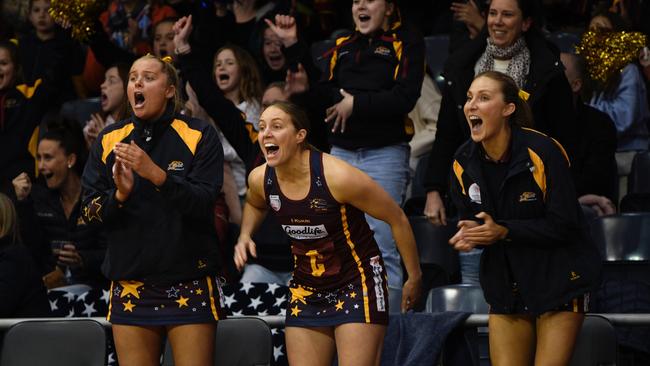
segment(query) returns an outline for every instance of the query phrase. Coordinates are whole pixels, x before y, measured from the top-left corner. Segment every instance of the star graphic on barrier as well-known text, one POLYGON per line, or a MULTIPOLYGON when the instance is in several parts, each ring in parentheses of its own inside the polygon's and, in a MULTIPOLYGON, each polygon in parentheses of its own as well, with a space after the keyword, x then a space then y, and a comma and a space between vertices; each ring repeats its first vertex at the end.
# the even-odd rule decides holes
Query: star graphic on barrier
POLYGON ((102 289, 102 295, 100 299, 101 300, 102 300, 107 304, 108 304, 110 297, 110 292, 102 289))
POLYGON ((335 305, 336 311, 342 310, 343 309, 344 301, 339 300, 337 304, 335 305))
POLYGON ((176 300, 175 303, 176 301, 179 305, 178 307, 180 308, 184 306, 186 307, 188 306, 188 302, 189 298, 186 298, 181 295, 180 299, 176 300))
POLYGON ((228 296, 224 296, 225 299, 224 299, 226 307, 231 308, 232 304, 236 303, 237 301, 235 298, 235 294, 233 293, 232 295, 228 296))
POLYGON ((297 304, 294 308, 291 308, 291 314, 292 316, 296 316, 297 317, 302 310, 299 309, 297 304))
POLYGON ((252 298, 251 300, 251 304, 248 305, 248 307, 252 308, 255 310, 259 305, 263 304, 263 301, 259 300, 261 299, 261 296, 256 297, 258 298, 252 298))
POLYGON ((196 290, 196 294, 198 295, 202 295, 203 291, 203 290, 199 288, 199 289, 196 290))
POLYGON ((286 300, 286 299, 285 295, 282 295, 282 297, 278 298, 275 299, 275 303, 274 306, 276 307, 280 307, 286 300))
POLYGON ((173 286, 168 290, 166 290, 166 292, 168 296, 168 298, 177 298, 179 290, 173 286))
POLYGON ((124 303, 122 303, 124 307, 124 311, 127 311, 132 312, 136 305, 132 303, 130 299, 129 298, 128 302, 124 303))
POLYGON ((255 287, 254 286, 251 282, 243 282, 241 287, 241 291, 245 292, 248 295, 249 290, 255 287))
POLYGON ((86 315, 87 317, 91 317, 93 313, 97 312, 97 311, 94 307, 94 302, 90 303, 92 304, 87 304, 85 303, 83 304, 85 308, 82 314, 86 315))
POLYGON ((274 295, 276 290, 281 286, 275 283, 269 283, 268 286, 268 290, 267 288, 266 293, 272 293, 270 294, 274 295))
POLYGON ((58 306, 57 305, 58 299, 53 300, 55 301, 50 301, 48 300, 50 305, 51 311, 53 311, 58 310, 58 306))
POLYGON ((275 360, 276 361, 277 361, 279 357, 284 355, 284 353, 282 351, 283 346, 281 345, 277 347, 274 346, 273 349, 273 356, 275 360))
POLYGON ((119 281, 119 283, 122 287, 122 290, 120 294, 120 298, 122 298, 130 294, 134 296, 134 297, 138 299, 141 297, 140 296, 137 290, 140 287, 144 285, 144 283, 143 282, 135 281, 119 281))
POLYGON ((290 288, 291 296, 291 301, 289 302, 293 303, 299 301, 303 303, 304 304, 306 304, 305 297, 309 296, 314 293, 305 289, 301 286, 298 286, 298 288, 290 288))
POLYGON ((350 298, 356 298, 357 295, 356 292, 352 291, 354 292, 350 293, 350 298))

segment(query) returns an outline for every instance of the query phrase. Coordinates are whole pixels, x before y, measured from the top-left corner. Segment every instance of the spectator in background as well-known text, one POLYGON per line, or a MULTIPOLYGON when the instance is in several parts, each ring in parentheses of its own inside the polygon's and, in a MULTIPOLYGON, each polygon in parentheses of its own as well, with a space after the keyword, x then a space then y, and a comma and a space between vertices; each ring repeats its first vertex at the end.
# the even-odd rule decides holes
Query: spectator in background
MULTIPOLYGON (((444 73, 446 84, 442 92, 442 101, 438 117, 436 137, 429 158, 429 164, 424 183, 427 195, 424 213, 434 225, 445 225, 447 221, 447 212, 443 202, 454 152, 470 135, 470 129, 465 120, 462 109, 466 99, 466 93, 473 78, 478 73, 491 70, 503 72, 513 77, 518 87, 524 91, 534 115, 534 128, 559 140, 572 156, 576 147, 577 133, 575 126, 575 115, 571 90, 563 71, 556 48, 548 44, 534 22, 534 17, 539 15, 534 6, 534 0, 492 0, 488 12, 486 30, 465 46, 451 55, 447 61, 444 73)), ((480 254, 479 250, 461 255, 461 266, 465 282, 478 283, 477 271, 480 254)))
MULTIPOLYGON (((0 191, 8 194, 13 191, 11 181, 19 174, 26 171, 31 178, 37 175, 35 164, 36 150, 39 132, 39 125, 51 102, 51 96, 57 91, 51 90, 51 86, 56 84, 57 72, 51 75, 54 79, 47 78, 41 83, 30 85, 23 83, 21 65, 19 61, 17 47, 14 43, 6 41, 0 41, 0 145, 2 149, 0 156, 0 191)), ((54 55, 50 61, 53 70, 57 70, 61 62, 59 55, 54 55)))
POLYGON ((0 318, 19 318, 44 317, 49 314, 50 309, 45 288, 30 253, 21 243, 18 228, 18 218, 12 201, 5 195, 0 192, 0 299, 0 318))
POLYGON ((128 78, 128 72, 130 65, 120 63, 107 69, 105 73, 105 78, 101 86, 100 100, 102 113, 95 113, 91 115, 91 119, 87 121, 83 129, 84 137, 89 149, 103 128, 125 118, 127 113, 127 100, 125 91, 128 78))
MULTIPOLYGON (((321 85, 317 86, 323 96, 318 97, 327 107, 324 117, 329 126, 329 141, 332 145, 331 154, 362 170, 378 183, 399 205, 403 202, 409 177, 409 142, 414 132, 412 123, 407 117, 419 98, 424 74, 424 43, 421 35, 403 23, 396 2, 392 0, 361 0, 352 2, 351 12, 357 30, 351 35, 337 39, 336 45, 330 52, 330 68, 321 85)), ((397 309, 403 279, 400 259, 388 224, 367 215, 368 222, 380 247, 388 275, 389 298, 392 309, 397 309)), ((316 119, 313 124, 318 124, 321 119, 316 119)))
MULTIPOLYGON (((584 89, 583 94, 590 105, 607 114, 614 121, 618 135, 617 151, 647 150, 649 145, 648 121, 650 120, 650 110, 648 104, 646 86, 640 69, 636 62, 631 62, 621 70, 612 70, 604 82, 590 78, 584 89)), ((591 20, 588 30, 596 32, 619 32, 628 30, 622 18, 616 14, 606 11, 596 14, 591 20)), ((597 64, 587 65, 588 70, 592 67, 597 67, 597 64)), ((603 47, 599 43, 596 47, 603 47)))
POLYGON ((39 79, 54 79, 53 73, 62 74, 57 77, 58 82, 55 86, 57 92, 49 97, 54 100, 52 107, 58 108, 63 102, 74 99, 85 94, 80 77, 83 71, 85 53, 80 44, 72 40, 69 34, 56 26, 48 11, 50 7, 50 0, 29 0, 29 19, 33 30, 18 39, 18 56, 21 61, 24 80, 26 84, 33 85, 39 79), (56 57, 62 57, 65 61, 59 64, 60 68, 55 69, 51 60, 56 57))
POLYGON ((584 206, 590 207, 599 216, 616 213, 616 207, 613 202, 617 196, 616 187, 616 181, 618 177, 615 157, 616 147, 616 129, 614 123, 608 115, 584 103, 580 95, 582 90, 585 73, 584 60, 573 54, 561 53, 561 59, 565 69, 565 73, 572 90, 577 114, 577 126, 580 131, 578 148, 572 162, 572 172, 579 202, 584 206))
POLYGON ((61 120, 50 122, 38 145, 37 162, 40 176, 45 179, 46 189, 39 184, 33 184, 27 173, 23 172, 13 180, 14 189, 17 200, 16 206, 22 223, 21 234, 30 245, 34 246, 38 264, 42 266, 46 287, 51 288, 72 284, 86 284, 92 287, 105 288, 106 280, 101 274, 100 266, 104 259, 106 248, 105 238, 101 226, 96 223, 88 225, 82 220, 81 201, 81 177, 87 156, 87 152, 80 127, 76 121, 61 120))

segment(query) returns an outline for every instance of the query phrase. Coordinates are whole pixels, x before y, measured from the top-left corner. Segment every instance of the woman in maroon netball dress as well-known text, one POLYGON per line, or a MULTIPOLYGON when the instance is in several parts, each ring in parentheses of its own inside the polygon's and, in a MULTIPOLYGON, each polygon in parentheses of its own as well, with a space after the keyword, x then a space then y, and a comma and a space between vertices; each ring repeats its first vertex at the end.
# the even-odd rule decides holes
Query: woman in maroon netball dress
POLYGON ((388 318, 388 307, 386 273, 379 249, 365 219, 364 212, 383 221, 390 225, 408 273, 408 278, 403 287, 401 310, 406 311, 414 306, 420 291, 421 275, 414 238, 406 216, 385 191, 363 172, 340 160, 310 148, 306 141, 308 122, 303 112, 292 104, 276 102, 261 114, 258 141, 268 162, 249 173, 249 186, 240 236, 235 251, 235 261, 239 268, 243 267, 249 255, 256 256, 255 244, 250 237, 269 209, 291 239, 294 262, 293 278, 290 284, 291 295, 286 314, 286 341, 289 363, 293 365, 331 365, 336 350, 340 365, 378 365, 388 318))

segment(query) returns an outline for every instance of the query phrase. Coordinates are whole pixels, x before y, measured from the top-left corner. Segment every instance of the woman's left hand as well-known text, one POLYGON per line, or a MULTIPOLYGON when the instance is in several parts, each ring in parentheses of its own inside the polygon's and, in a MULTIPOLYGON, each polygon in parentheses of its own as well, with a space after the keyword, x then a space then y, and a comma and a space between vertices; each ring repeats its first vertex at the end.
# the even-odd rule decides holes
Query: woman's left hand
POLYGON ((75 244, 65 244, 62 249, 56 250, 58 255, 57 259, 59 265, 63 265, 73 267, 83 267, 83 259, 77 250, 75 244))
POLYGON ((345 130, 346 122, 352 113, 354 104, 354 96, 348 93, 344 90, 340 88, 340 93, 344 98, 338 103, 326 109, 326 117, 325 122, 328 123, 334 121, 332 128, 332 132, 336 133, 339 127, 342 134, 345 130))
POLYGON ((413 278, 409 277, 403 286, 402 291, 401 312, 404 313, 414 308, 420 297, 422 281, 421 278, 413 278))
POLYGON ((163 184, 167 174, 151 160, 147 153, 143 150, 132 140, 130 144, 122 143, 117 143, 114 149, 116 159, 126 166, 128 168, 130 168, 143 178, 144 178, 159 186, 163 184))
POLYGON ((471 243, 475 243, 479 245, 489 245, 494 243, 499 240, 504 239, 508 233, 508 229, 505 227, 496 223, 490 215, 485 212, 481 212, 474 217, 476 217, 484 221, 484 223, 475 227, 467 229, 464 233, 463 239, 471 243))

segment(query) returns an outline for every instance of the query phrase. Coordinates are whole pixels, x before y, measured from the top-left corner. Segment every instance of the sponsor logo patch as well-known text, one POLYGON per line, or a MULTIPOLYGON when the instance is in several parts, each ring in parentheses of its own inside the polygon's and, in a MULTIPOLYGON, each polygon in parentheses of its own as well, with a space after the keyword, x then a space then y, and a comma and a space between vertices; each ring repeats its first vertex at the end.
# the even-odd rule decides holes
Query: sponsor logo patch
POLYGON ((269 195, 269 203, 271 207, 272 208, 276 211, 279 211, 281 207, 281 201, 279 195, 269 195))
POLYGON ((324 238, 328 236, 328 232, 323 224, 319 225, 282 225, 285 232, 288 236, 294 239, 300 240, 311 239, 319 239, 324 238))
POLYGON ((469 195, 471 202, 472 202, 480 204, 482 203, 481 198, 480 187, 475 183, 473 183, 469 188, 468 193, 469 191, 469 195))

